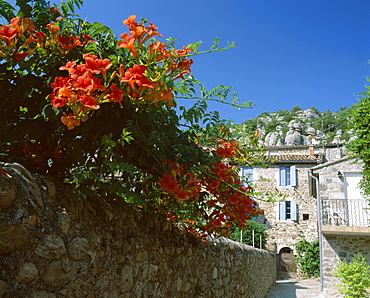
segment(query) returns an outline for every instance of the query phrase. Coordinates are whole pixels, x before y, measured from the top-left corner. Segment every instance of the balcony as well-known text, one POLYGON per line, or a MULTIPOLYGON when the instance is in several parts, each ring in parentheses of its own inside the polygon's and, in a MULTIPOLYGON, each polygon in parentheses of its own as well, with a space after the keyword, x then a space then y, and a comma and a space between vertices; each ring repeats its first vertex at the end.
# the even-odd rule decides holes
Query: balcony
POLYGON ((321 208, 322 230, 324 234, 354 234, 352 233, 361 234, 370 234, 370 208, 368 200, 356 200, 352 199, 346 200, 340 200, 330 199, 330 200, 321 200, 321 208))

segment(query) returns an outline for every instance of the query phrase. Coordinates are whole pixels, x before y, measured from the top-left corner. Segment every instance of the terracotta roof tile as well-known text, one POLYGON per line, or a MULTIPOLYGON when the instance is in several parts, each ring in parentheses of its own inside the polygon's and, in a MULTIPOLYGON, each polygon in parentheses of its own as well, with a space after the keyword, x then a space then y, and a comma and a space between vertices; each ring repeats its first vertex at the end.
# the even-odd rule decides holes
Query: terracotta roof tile
POLYGON ((311 155, 299 154, 280 154, 276 155, 269 155, 268 157, 272 159, 274 159, 275 163, 286 162, 306 162, 317 163, 322 162, 322 155, 320 154, 311 155))

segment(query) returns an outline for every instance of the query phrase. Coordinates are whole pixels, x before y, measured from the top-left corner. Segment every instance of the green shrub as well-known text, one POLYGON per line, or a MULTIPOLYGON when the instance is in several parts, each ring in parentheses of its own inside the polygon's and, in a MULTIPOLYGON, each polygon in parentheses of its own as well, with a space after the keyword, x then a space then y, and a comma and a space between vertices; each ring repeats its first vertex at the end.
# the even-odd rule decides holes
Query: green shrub
POLYGON ((341 278, 341 284, 337 284, 336 286, 341 294, 345 295, 345 297, 351 297, 356 298, 365 297, 369 297, 369 292, 367 291, 370 287, 370 266, 366 263, 366 258, 360 254, 356 254, 349 263, 344 260, 339 263, 336 270, 334 272, 334 276, 341 278))
POLYGON ((319 241, 317 240, 310 242, 303 237, 299 242, 295 245, 297 253, 296 263, 300 264, 300 270, 304 273, 305 277, 311 278, 312 277, 320 277, 320 258, 319 241))

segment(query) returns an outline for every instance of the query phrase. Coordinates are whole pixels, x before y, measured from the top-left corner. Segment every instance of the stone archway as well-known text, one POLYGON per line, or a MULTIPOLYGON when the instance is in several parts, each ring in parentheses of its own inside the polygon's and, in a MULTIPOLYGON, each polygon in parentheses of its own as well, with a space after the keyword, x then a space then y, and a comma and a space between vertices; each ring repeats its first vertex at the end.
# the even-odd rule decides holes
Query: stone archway
POLYGON ((296 278, 297 271, 296 268, 295 257, 294 253, 292 249, 288 247, 284 247, 280 249, 277 259, 277 276, 279 279, 296 278))

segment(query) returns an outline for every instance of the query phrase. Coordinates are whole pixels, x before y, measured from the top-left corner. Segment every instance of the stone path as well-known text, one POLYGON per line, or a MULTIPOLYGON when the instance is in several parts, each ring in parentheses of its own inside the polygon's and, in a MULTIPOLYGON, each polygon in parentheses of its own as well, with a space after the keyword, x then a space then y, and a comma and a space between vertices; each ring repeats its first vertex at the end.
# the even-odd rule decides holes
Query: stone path
POLYGON ((311 279, 298 281, 293 279, 286 280, 278 280, 274 286, 270 290, 267 294, 265 298, 304 298, 315 297, 326 298, 327 296, 320 292, 320 283, 319 279, 311 279))

